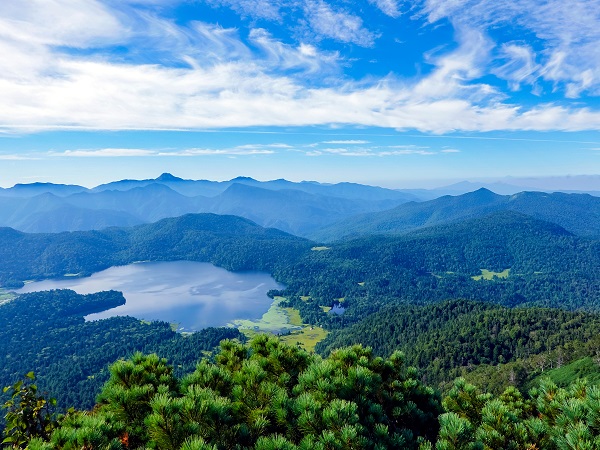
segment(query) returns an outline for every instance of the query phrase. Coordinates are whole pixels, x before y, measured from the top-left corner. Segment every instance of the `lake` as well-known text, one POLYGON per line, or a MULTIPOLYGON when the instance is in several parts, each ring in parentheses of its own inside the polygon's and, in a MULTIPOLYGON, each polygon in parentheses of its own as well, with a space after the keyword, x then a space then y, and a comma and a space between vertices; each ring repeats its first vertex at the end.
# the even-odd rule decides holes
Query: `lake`
POLYGON ((269 308, 273 301, 265 294, 272 289, 282 289, 284 286, 276 282, 269 274, 257 272, 244 272, 234 273, 207 263, 178 261, 174 262, 145 262, 110 268, 85 278, 68 277, 29 283, 15 292, 22 293, 56 289, 71 289, 81 294, 85 294, 108 290, 122 291, 127 304, 103 312, 87 316, 85 320, 97 320, 110 317, 127 315, 146 320, 159 320, 178 324, 178 331, 193 331, 212 326, 225 326, 236 319, 259 319, 269 308))

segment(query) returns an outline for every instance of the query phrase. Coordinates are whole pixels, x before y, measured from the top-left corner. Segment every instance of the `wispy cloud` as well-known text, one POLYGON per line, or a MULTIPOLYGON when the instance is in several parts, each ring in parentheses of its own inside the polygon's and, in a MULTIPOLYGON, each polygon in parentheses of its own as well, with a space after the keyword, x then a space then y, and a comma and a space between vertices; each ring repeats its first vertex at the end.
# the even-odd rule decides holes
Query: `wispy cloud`
POLYGON ((261 0, 205 0, 210 4, 216 6, 225 6, 232 9, 242 16, 247 16, 253 18, 276 20, 280 20, 280 5, 287 2, 283 1, 261 0))
POLYGON ((371 142, 364 140, 333 140, 329 141, 325 141, 321 143, 326 144, 331 144, 350 145, 355 145, 368 144, 371 142))
POLYGON ((17 154, 0 154, 0 160, 12 161, 31 160, 37 160, 41 158, 34 156, 29 156, 17 154))
POLYGON ((294 147, 290 145, 282 143, 275 143, 271 144, 246 144, 237 146, 234 148, 240 150, 249 149, 291 149, 294 147))
POLYGON ((334 39, 346 43, 353 43, 361 46, 368 47, 372 47, 377 36, 364 27, 362 19, 357 16, 341 10, 334 10, 332 6, 327 3, 323 0, 307 0, 304 7, 306 16, 312 29, 317 35, 321 37, 334 39))
POLYGON ((369 3, 374 4, 385 14, 391 17, 396 18, 400 16, 400 8, 398 0, 369 0, 369 3))
POLYGON ((503 65, 496 72, 498 76, 506 78, 516 87, 515 82, 527 82, 531 84, 539 78, 555 83, 555 88, 560 86, 568 97, 578 97, 584 90, 597 95, 600 90, 600 48, 597 44, 600 39, 600 0, 573 0, 566 3, 562 0, 549 0, 542 2, 535 0, 423 0, 421 4, 430 22, 436 22, 447 17, 455 26, 469 27, 484 32, 493 27, 504 25, 520 28, 534 35, 543 44, 543 50, 535 56, 528 47, 518 42, 499 42, 501 45, 497 60, 503 65))
MULTIPOLYGON (((253 29, 244 41, 239 30, 198 22, 185 27, 146 12, 123 17, 122 11, 93 0, 78 3, 65 0, 43 1, 37 0, 18 7, 14 2, 0 2, 0 50, 6 63, 0 73, 0 130, 26 132, 57 129, 127 130, 132 129, 220 129, 232 127, 338 125, 369 126, 436 133, 503 130, 600 130, 600 110, 545 102, 528 108, 507 102, 505 96, 481 79, 496 47, 484 28, 498 20, 511 19, 509 0, 501 0, 497 8, 490 0, 453 2, 426 0, 427 13, 430 21, 448 17, 455 21, 457 47, 449 52, 429 56, 428 62, 435 67, 428 75, 409 81, 393 76, 354 81, 339 75, 323 83, 318 76, 334 73, 340 63, 337 52, 324 52, 309 42, 293 45, 280 41, 263 29, 253 29), (135 61, 113 57, 101 47, 122 42, 140 42, 146 35, 150 42, 164 41, 162 51, 172 50, 169 63, 135 61), (60 17, 73 13, 81 19, 67 30, 60 17), (465 6, 466 18, 459 18, 454 3, 465 6), (89 51, 78 53, 63 49, 79 45, 89 51)), ((535 82, 536 77, 568 80, 565 69, 571 62, 569 54, 561 60, 558 52, 543 53, 546 63, 536 62, 539 55, 525 45, 513 42, 503 47, 498 73, 516 85, 535 82)), ((361 18, 320 0, 307 0, 296 7, 305 11, 308 22, 321 36, 358 45, 373 45, 376 36, 365 28, 361 18)), ((544 21, 557 7, 556 0, 548 0, 553 7, 536 14, 534 29, 557 49, 573 25, 553 33, 544 21)), ((596 85, 595 74, 593 52, 576 77, 568 81, 570 96, 596 85)), ((596 31, 589 26, 588 19, 582 19, 586 38, 572 37, 583 46, 596 31)), ((575 1, 576 10, 592 3, 600 4, 600 0, 575 1)), ((520 9, 530 5, 527 0, 518 0, 520 9)), ((260 6, 261 2, 249 2, 243 7, 260 6)), ((339 141, 341 145, 365 145, 339 141)))
MULTIPOLYGON (((253 145, 249 144, 223 149, 197 148, 177 149, 158 149, 116 148, 67 150, 60 152, 48 152, 47 157, 82 158, 112 158, 135 157, 180 157, 203 156, 240 156, 263 155, 270 155, 276 153, 276 149, 287 149, 292 147, 284 144, 253 145)), ((0 159, 17 159, 15 158, 3 158, 0 154, 0 159)), ((7 156, 16 156, 14 155, 4 155, 7 156)))
POLYGON ((459 150, 452 150, 448 151, 444 150, 438 151, 432 150, 428 147, 421 147, 413 145, 395 145, 395 146, 350 148, 328 148, 313 150, 306 152, 306 156, 324 156, 361 157, 381 157, 400 156, 415 155, 428 156, 442 153, 457 152, 459 150))
POLYGON ((106 148, 104 149, 88 149, 68 150, 61 152, 53 152, 49 153, 49 156, 56 157, 74 157, 78 158, 83 157, 108 157, 112 158, 119 157, 141 157, 154 156, 158 154, 155 150, 121 148, 106 148))
POLYGON ((158 153, 159 156, 170 157, 185 156, 241 156, 264 155, 270 155, 276 153, 274 150, 255 148, 250 148, 244 149, 240 148, 224 149, 207 149, 193 148, 178 151, 162 152, 158 153))

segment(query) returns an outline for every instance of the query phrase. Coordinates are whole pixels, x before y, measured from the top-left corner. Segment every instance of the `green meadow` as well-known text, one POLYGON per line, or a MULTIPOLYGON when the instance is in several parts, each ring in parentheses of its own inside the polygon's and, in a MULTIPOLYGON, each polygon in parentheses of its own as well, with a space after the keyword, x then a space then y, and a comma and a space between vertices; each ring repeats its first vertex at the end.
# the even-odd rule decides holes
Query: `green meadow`
POLYGON ((17 296, 13 293, 0 288, 0 304, 2 304, 7 302, 15 298, 17 296))
POLYGON ((496 277, 498 278, 505 279, 509 277, 510 269, 506 269, 501 272, 498 272, 490 271, 486 269, 481 269, 481 275, 475 276, 472 277, 473 280, 478 281, 483 279, 484 280, 493 280, 495 276, 496 277))
POLYGON ((242 319, 233 321, 231 325, 237 328, 245 335, 249 338, 261 333, 268 333, 279 335, 280 340, 285 343, 292 345, 299 344, 307 350, 313 351, 317 343, 324 339, 329 333, 321 327, 311 326, 303 323, 298 310, 291 308, 281 306, 281 302, 285 301, 285 297, 275 297, 268 311, 258 320, 248 320, 242 319))

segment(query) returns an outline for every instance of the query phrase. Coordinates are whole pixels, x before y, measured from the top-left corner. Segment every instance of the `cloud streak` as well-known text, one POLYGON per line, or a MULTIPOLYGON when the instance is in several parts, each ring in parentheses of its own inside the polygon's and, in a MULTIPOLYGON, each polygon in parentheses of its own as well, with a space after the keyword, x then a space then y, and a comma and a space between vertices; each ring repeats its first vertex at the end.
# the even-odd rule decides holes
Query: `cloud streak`
MULTIPOLYGON (((0 75, 0 132, 31 132, 56 129, 122 130, 197 130, 268 126, 276 127, 345 125, 379 127, 441 134, 455 131, 546 130, 578 131, 600 129, 600 111, 585 106, 544 103, 526 107, 511 103, 496 88, 482 81, 485 63, 494 57, 495 44, 484 31, 487 25, 516 17, 507 0, 501 0, 497 7, 491 0, 444 2, 427 0, 424 6, 431 22, 447 17, 455 21, 457 47, 451 51, 427 58, 433 69, 428 75, 408 81, 393 75, 356 81, 336 74, 343 62, 337 52, 325 52, 310 43, 290 44, 277 39, 263 28, 252 28, 244 43, 238 30, 200 22, 183 27, 147 12, 126 20, 120 12, 95 1, 75 3, 64 0, 52 0, 47 8, 37 8, 39 0, 19 9, 11 1, 0 4, 0 49, 5 57, 0 75), (172 48, 171 63, 141 62, 113 57, 97 49, 123 42, 138 42, 151 31, 150 42, 164 41, 164 50, 172 48), (58 16, 71 12, 81 19, 70 29, 65 29, 58 16), (82 46, 90 51, 81 53, 62 50, 61 46, 82 46), (459 21, 457 4, 469 12, 459 21), (20 20, 29 26, 17 26, 20 20)), ((560 26, 546 16, 556 12, 557 4, 552 0, 546 9, 537 13, 532 29, 554 46, 543 64, 538 62, 538 54, 526 45, 511 42, 503 46, 496 74, 510 81, 514 89, 542 78, 566 83, 568 95, 575 96, 596 86, 596 69, 587 63, 576 77, 567 70, 575 62, 559 52, 571 27, 560 26), (550 24, 556 24, 559 30, 552 31, 550 24)), ((377 35, 366 29, 361 18, 320 0, 307 0, 297 4, 319 36, 362 46, 374 45, 377 35)), ((254 8, 262 8, 260 0, 238 3, 248 13, 254 8)), ((584 6, 598 2, 578 0, 575 8, 587 11, 584 6)), ((398 3, 378 1, 378 8, 391 8, 398 3)), ((264 9, 270 20, 282 11, 264 9)), ((589 39, 573 38, 577 45, 587 45, 589 39)), ((518 0, 520 8, 530 5, 531 0, 518 0)), ((581 19, 586 31, 591 28, 587 19, 581 19)), ((219 1, 220 5, 232 7, 233 2, 219 1)))
POLYGON ((567 3, 561 0, 548 0, 541 2, 534 0, 424 0, 418 3, 431 24, 448 18, 455 27, 467 27, 485 32, 493 27, 508 26, 521 29, 534 36, 532 40, 540 42, 544 49, 535 55, 529 46, 517 41, 509 41, 501 42, 495 63, 500 66, 495 72, 497 76, 506 78, 516 89, 520 83, 534 84, 538 78, 554 84, 552 89, 561 88, 568 97, 577 97, 586 91, 597 96, 600 92, 600 48, 597 44, 600 39, 600 0, 573 0, 567 3))
MULTIPOLYGON (((285 144, 278 144, 256 145, 247 144, 231 148, 221 149, 199 148, 175 149, 158 149, 119 148, 85 149, 67 150, 60 152, 48 152, 47 157, 74 158, 103 158, 158 157, 182 157, 205 156, 239 156, 270 155, 276 153, 276 149, 287 149, 292 147, 285 144)), ((26 157, 21 157, 18 155, 0 155, 0 159, 31 159, 26 157)))

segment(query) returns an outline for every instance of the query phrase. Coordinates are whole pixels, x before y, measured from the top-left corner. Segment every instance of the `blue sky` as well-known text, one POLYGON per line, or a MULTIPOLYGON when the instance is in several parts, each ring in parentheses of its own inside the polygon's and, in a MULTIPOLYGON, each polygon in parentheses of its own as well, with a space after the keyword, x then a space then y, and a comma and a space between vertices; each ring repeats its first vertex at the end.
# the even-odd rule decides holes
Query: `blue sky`
POLYGON ((39 181, 75 183, 90 186, 120 178, 153 178, 166 171, 185 178, 222 180, 245 174, 261 180, 280 178, 329 182, 352 181, 396 187, 427 186, 464 179, 600 174, 600 0, 353 0, 17 0, 0 3, 0 186, 39 181))

